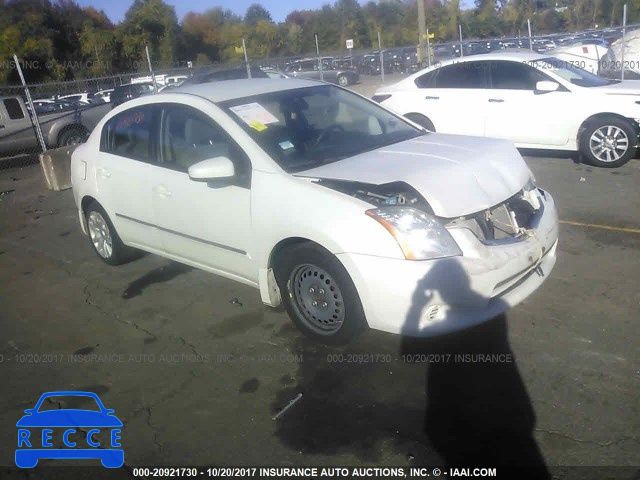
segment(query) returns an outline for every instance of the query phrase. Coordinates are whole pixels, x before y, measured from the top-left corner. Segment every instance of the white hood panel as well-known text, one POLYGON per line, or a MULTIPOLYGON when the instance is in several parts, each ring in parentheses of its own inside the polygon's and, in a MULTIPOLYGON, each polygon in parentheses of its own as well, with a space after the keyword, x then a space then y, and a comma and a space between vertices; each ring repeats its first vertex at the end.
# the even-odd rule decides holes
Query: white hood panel
POLYGON ((609 85, 598 87, 592 87, 588 89, 600 93, 612 94, 637 95, 640 99, 640 80, 625 80, 620 82, 609 85))
POLYGON ((427 200, 436 215, 449 218, 463 216, 492 207, 506 200, 522 189, 533 175, 518 151, 509 141, 474 137, 433 133, 298 173, 295 176, 354 181, 375 184, 381 184, 402 181, 412 186, 427 200))

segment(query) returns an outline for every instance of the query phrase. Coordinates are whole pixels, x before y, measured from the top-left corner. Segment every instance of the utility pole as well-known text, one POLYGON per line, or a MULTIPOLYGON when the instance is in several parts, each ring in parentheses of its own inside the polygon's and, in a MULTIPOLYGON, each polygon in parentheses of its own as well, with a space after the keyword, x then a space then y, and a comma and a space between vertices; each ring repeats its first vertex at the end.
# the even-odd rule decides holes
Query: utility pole
POLYGON ((425 39, 426 41, 426 22, 425 7, 424 0, 417 0, 418 14, 418 20, 419 42, 417 54, 418 63, 422 69, 422 64, 426 58, 425 49, 426 51, 425 39))

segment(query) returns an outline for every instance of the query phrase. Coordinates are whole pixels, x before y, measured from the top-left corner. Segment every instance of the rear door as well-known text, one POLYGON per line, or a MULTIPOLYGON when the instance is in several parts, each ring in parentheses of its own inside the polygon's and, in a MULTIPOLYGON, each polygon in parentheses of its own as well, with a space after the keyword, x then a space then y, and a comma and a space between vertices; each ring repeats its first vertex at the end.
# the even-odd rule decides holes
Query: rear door
POLYGON ((153 223, 153 213, 151 199, 154 169, 152 165, 157 155, 157 136, 158 108, 154 105, 146 105, 128 109, 110 119, 103 127, 100 151, 96 159, 96 181, 98 189, 98 200, 106 211, 123 241, 130 245, 157 252, 162 250, 161 239, 153 223))

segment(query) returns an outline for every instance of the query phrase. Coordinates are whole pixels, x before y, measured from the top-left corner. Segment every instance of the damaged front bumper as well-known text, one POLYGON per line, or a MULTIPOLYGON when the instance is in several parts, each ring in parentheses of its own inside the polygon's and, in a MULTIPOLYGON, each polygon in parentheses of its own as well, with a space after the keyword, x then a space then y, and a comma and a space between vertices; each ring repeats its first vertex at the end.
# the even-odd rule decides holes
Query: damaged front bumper
POLYGON ((358 291, 368 323, 371 328, 393 333, 421 337, 439 335, 470 327, 499 315, 531 295, 545 280, 555 265, 558 236, 558 219, 553 197, 539 189, 539 207, 527 220, 527 227, 517 236, 498 239, 479 238, 478 234, 465 225, 452 226, 448 229, 463 252, 462 256, 434 260, 414 261, 345 253, 337 255, 350 274, 358 291))

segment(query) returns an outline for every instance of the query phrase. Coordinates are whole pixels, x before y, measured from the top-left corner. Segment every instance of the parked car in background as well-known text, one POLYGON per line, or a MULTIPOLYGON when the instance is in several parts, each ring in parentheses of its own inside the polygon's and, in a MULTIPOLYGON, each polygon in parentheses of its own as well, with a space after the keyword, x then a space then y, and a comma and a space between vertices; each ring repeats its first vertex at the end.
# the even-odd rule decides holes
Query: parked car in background
POLYGON ((338 84, 342 86, 346 86, 354 84, 359 81, 359 75, 357 71, 346 68, 338 68, 334 65, 333 61, 327 58, 321 60, 321 68, 318 59, 307 58, 293 62, 287 65, 285 69, 285 74, 292 77, 298 78, 322 80, 329 82, 338 84), (322 73, 320 70, 322 67, 322 73))
MULTIPOLYGON (((108 111, 107 105, 99 105, 95 106, 85 105, 81 108, 69 108, 47 112, 38 113, 38 118, 46 145, 50 148, 54 148, 71 145, 83 142, 99 121, 108 111)), ((11 97, 0 97, 0 155, 6 156, 30 153, 40 148, 31 118, 31 114, 28 110, 22 98, 18 96, 11 97)), ((56 102, 42 105, 60 105, 56 102)))
POLYGON ((110 96, 114 89, 105 89, 99 91, 95 93, 94 97, 102 99, 105 103, 110 103, 111 99, 110 96))
POLYGON ((186 76, 188 75, 175 75, 171 76, 167 76, 165 79, 165 85, 170 86, 176 86, 180 85, 183 81, 190 77, 186 76))
MULTIPOLYGON (((195 74, 183 81, 180 85, 192 85, 220 81, 242 79, 247 79, 248 75, 246 67, 238 67, 229 69, 217 70, 195 74)), ((257 67, 250 67, 251 78, 269 78, 269 75, 261 69, 257 67)))
POLYGON ((288 74, 287 76, 283 71, 277 69, 271 68, 262 68, 261 70, 270 78, 289 78, 288 74))
POLYGON ((518 147, 527 148, 580 151, 591 165, 603 167, 619 167, 634 157, 638 141, 640 110, 640 82, 608 80, 594 75, 563 60, 530 52, 503 52, 456 59, 419 72, 393 85, 380 88, 373 98, 385 106, 432 131, 509 139, 518 147))
POLYGON ((110 102, 113 108, 129 100, 154 93, 155 89, 153 83, 136 83, 126 84, 116 87, 110 95, 110 102))
POLYGON ((94 93, 83 92, 78 94, 71 94, 60 96, 59 95, 58 100, 75 101, 79 102, 86 105, 91 104, 94 98, 94 93))
POLYGON ((528 297, 549 276, 556 259, 558 221, 552 196, 534 185, 531 172, 514 146, 507 141, 430 133, 357 94, 330 84, 298 79, 252 79, 184 86, 167 93, 132 100, 109 113, 72 156, 71 179, 81 227, 99 258, 113 266, 131 259, 131 248, 139 248, 256 287, 264 303, 273 307, 283 303, 295 324, 313 340, 328 343, 345 343, 366 327, 412 336, 430 336, 467 328, 492 318, 528 297))

